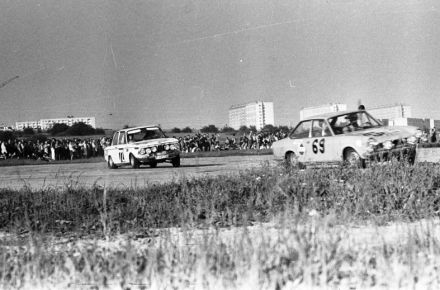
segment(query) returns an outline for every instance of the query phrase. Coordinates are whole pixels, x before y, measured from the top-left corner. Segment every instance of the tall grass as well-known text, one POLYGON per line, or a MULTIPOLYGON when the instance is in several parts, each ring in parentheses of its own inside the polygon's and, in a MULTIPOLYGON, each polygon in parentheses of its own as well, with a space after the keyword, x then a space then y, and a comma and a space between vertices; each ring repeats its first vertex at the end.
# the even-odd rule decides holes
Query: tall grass
POLYGON ((435 224, 430 224, 422 231, 404 230, 395 242, 387 240, 388 232, 356 241, 350 226, 358 224, 379 226, 391 221, 412 221, 436 218, 439 212, 440 167, 424 163, 412 166, 402 163, 395 163, 384 166, 373 166, 364 170, 349 168, 321 169, 300 171, 281 166, 277 167, 264 166, 235 175, 176 180, 167 184, 122 188, 82 187, 78 184, 67 186, 62 190, 48 187, 35 192, 25 187, 21 191, 4 189, 0 191, 0 228, 7 233, 0 242, 0 288, 25 286, 32 289, 42 283, 40 288, 79 287, 83 284, 114 288, 174 288, 209 289, 248 288, 281 289, 320 287, 348 288, 383 287, 387 288, 406 287, 437 288, 440 284, 438 280, 439 242, 435 224), (95 238, 106 236, 106 242, 95 238))

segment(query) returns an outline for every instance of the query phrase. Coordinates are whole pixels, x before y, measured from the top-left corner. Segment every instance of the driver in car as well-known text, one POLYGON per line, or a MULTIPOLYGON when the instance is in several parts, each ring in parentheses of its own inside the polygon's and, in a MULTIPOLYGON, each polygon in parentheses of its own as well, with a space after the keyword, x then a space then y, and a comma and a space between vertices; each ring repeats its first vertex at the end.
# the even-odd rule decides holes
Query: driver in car
POLYGON ((343 132, 346 133, 347 133, 355 131, 359 128, 359 126, 357 114, 349 114, 346 118, 348 121, 348 123, 345 127, 344 125, 343 132))

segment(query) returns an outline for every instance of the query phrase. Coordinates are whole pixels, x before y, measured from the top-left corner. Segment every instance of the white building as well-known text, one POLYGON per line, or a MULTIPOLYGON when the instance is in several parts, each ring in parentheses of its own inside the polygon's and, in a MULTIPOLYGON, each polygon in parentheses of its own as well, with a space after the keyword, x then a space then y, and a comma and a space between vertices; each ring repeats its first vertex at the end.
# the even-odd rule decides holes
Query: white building
POLYGON ((300 120, 303 120, 307 118, 327 113, 343 111, 347 111, 347 106, 346 104, 334 103, 336 104, 330 103, 332 104, 327 104, 318 106, 302 108, 300 111, 300 120))
POLYGON ((274 125, 274 117, 273 102, 256 101, 250 103, 232 106, 229 110, 229 126, 237 130, 242 126, 255 126, 257 130, 261 130, 265 125, 274 125))
POLYGON ((29 127, 35 129, 47 130, 53 127, 54 124, 65 124, 71 126, 76 123, 82 122, 96 129, 96 124, 95 117, 75 117, 69 118, 65 118, 58 118, 46 119, 42 119, 38 121, 30 121, 16 122, 15 126, 16 130, 22 130, 29 127))
POLYGON ((406 105, 400 104, 396 105, 384 106, 373 108, 366 108, 366 109, 371 115, 377 119, 385 119, 392 120, 400 118, 411 118, 411 107, 406 105))

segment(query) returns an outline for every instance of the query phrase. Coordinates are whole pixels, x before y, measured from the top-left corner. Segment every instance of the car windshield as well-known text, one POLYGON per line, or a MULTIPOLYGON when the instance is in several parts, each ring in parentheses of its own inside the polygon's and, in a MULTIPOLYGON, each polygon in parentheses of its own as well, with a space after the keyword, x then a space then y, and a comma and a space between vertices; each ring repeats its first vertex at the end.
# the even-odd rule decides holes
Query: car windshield
POLYGON ((135 142, 154 139, 163 138, 167 137, 165 135, 160 128, 156 127, 145 127, 147 128, 143 128, 131 130, 127 132, 128 142, 135 142))
POLYGON ((377 127, 383 126, 375 119, 369 114, 365 111, 360 111, 356 112, 349 113, 337 116, 327 119, 335 135, 346 133, 377 127))

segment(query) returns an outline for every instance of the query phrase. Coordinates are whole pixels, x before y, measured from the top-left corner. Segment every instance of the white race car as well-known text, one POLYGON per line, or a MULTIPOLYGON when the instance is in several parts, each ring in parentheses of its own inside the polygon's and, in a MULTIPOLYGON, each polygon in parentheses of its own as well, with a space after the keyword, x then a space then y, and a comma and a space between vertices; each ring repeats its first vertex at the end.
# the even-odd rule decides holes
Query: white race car
POLYGON ((274 143, 272 147, 275 158, 285 160, 292 165, 297 166, 308 164, 339 164, 343 162, 358 166, 364 167, 366 162, 375 159, 383 160, 393 155, 400 156, 404 154, 413 161, 415 154, 415 145, 422 134, 420 129, 410 126, 394 127, 384 126, 367 112, 363 110, 355 111, 330 113, 314 117, 301 121, 292 131, 288 137, 274 143))
POLYGON ((147 126, 128 128, 115 132, 112 139, 111 145, 104 149, 104 156, 109 168, 114 169, 123 165, 131 165, 132 168, 137 168, 142 164, 147 164, 154 168, 158 163, 169 162, 175 167, 180 167, 180 153, 177 139, 173 138, 167 138, 159 126, 147 126))

